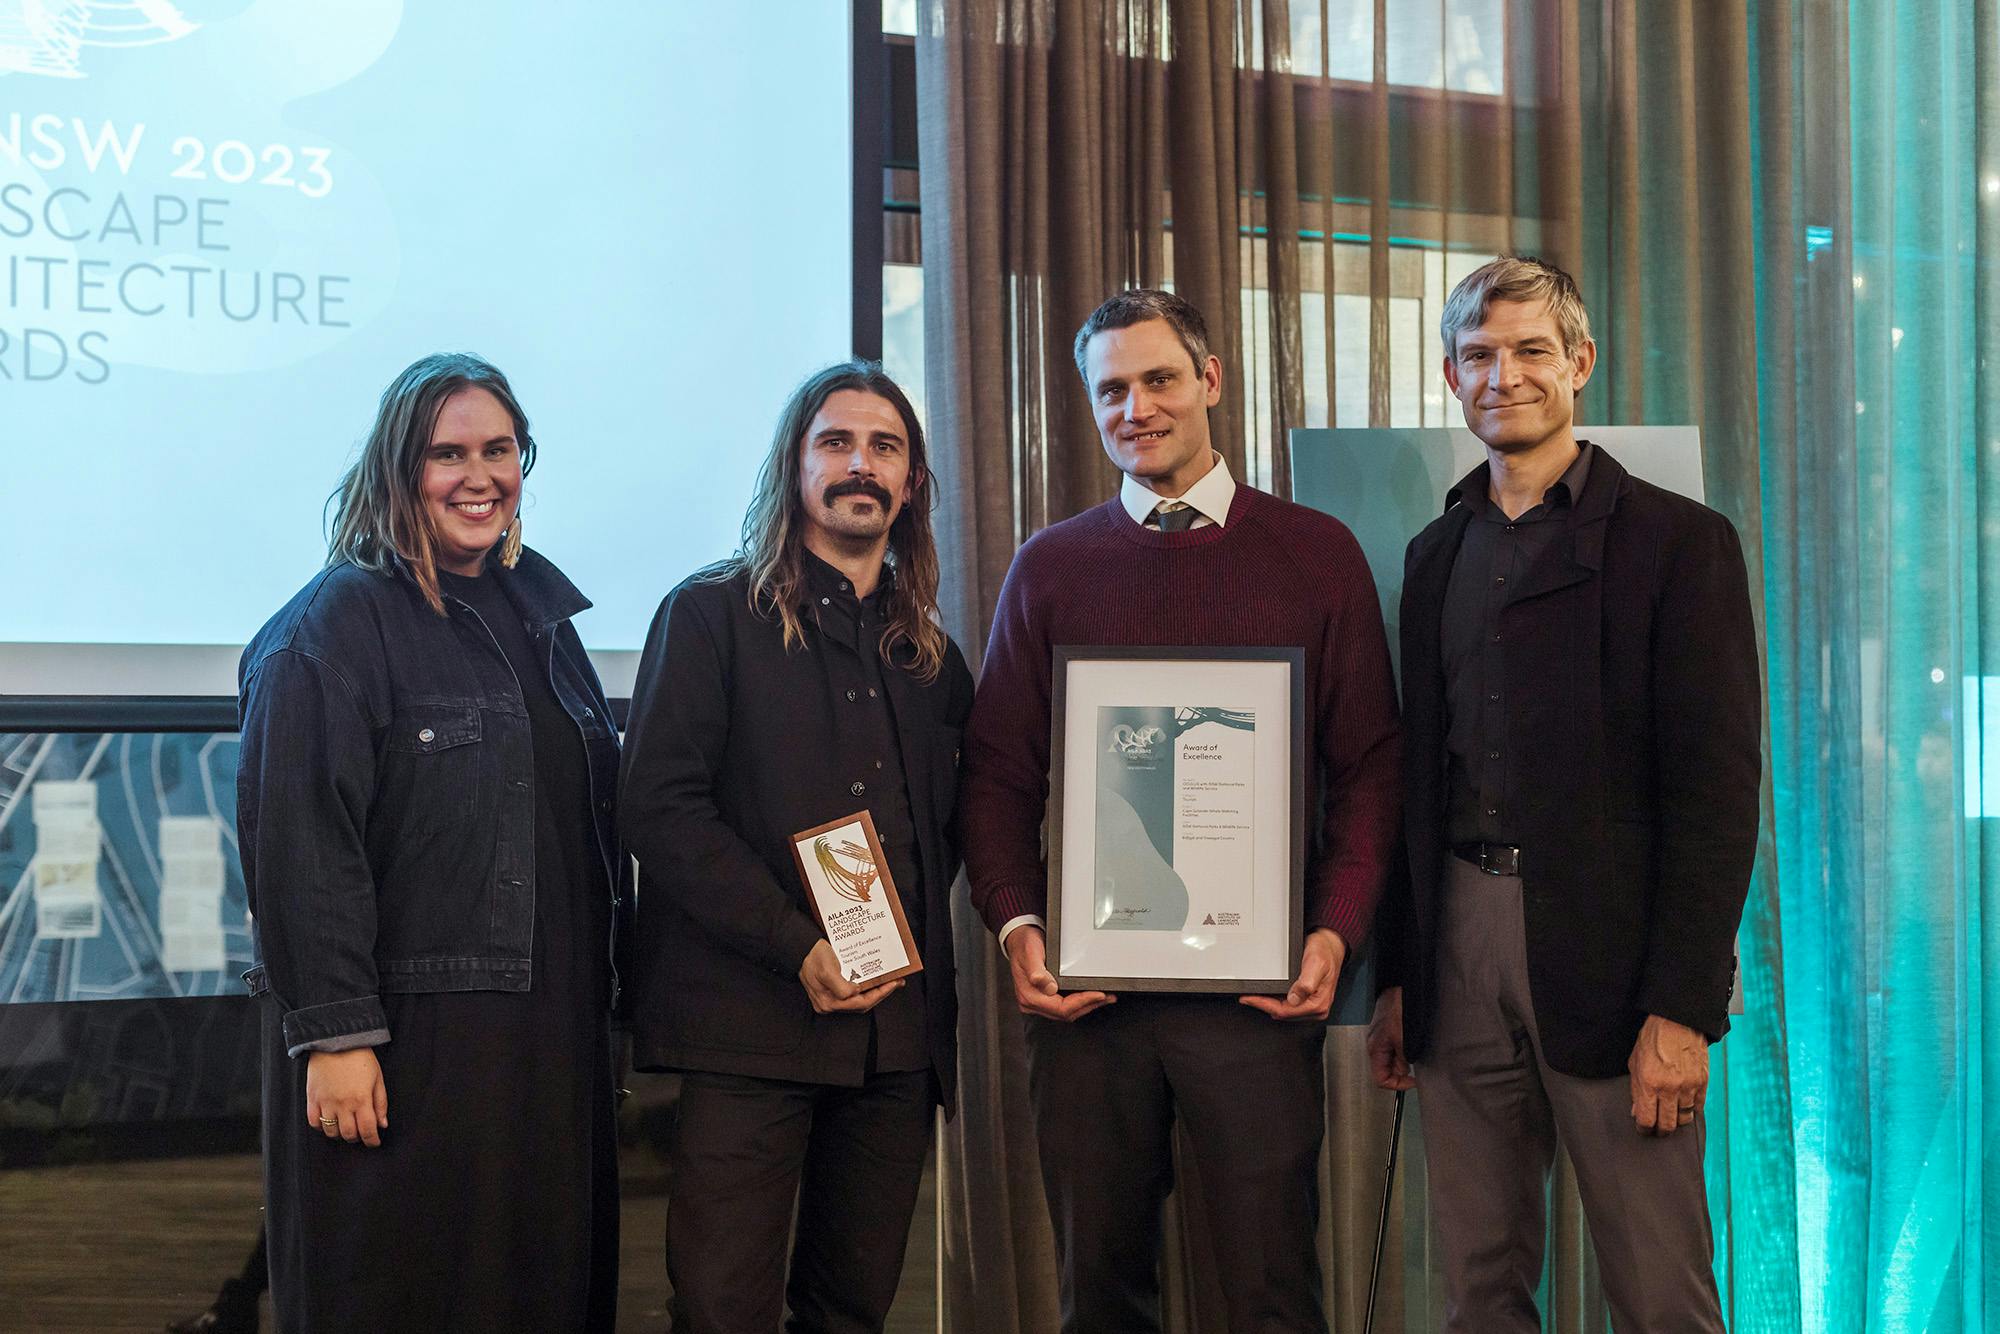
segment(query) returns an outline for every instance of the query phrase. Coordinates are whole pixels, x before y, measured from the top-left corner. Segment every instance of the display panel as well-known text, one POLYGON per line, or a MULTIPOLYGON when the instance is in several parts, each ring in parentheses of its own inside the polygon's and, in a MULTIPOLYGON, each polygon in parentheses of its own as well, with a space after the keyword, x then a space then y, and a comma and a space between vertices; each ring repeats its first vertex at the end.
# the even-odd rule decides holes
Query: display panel
POLYGON ((122 1000, 238 994, 252 954, 244 886, 236 849, 235 779, 240 742, 231 734, 0 734, 0 1004, 78 1000, 122 1000))
MULTIPOLYGON (((324 560, 323 505, 368 427, 380 390, 411 359, 437 349, 477 351, 511 375, 544 452, 526 487, 525 534, 597 603, 577 624, 593 650, 633 650, 666 587, 734 546, 750 483, 783 397, 803 374, 849 350, 852 297, 849 15, 843 5, 788 6, 781 24, 759 7, 699 3, 507 12, 467 3, 210 0, 138 4, 0 0, 0 567, 8 578, 0 646, 0 693, 67 693, 126 646, 220 646, 160 660, 197 665, 154 688, 159 693, 229 692, 233 652, 324 560)), ((143 691, 151 659, 140 651, 129 688, 143 691)))

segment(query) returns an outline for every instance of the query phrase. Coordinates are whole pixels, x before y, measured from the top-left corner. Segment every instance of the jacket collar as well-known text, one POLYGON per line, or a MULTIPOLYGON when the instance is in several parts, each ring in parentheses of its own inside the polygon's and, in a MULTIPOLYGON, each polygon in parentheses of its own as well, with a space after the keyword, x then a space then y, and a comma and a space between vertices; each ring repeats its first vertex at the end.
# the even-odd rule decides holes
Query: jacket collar
MULTIPOLYGON (((1575 498, 1564 519, 1564 533, 1530 569, 1507 600, 1509 604, 1550 592, 1585 579, 1601 568, 1606 521, 1633 485, 1627 472, 1608 451, 1593 444, 1591 462, 1581 497, 1575 498)), ((1445 585, 1472 509, 1460 499, 1467 488, 1477 487, 1483 496, 1488 485, 1488 465, 1483 461, 1450 490, 1437 541, 1411 572, 1412 591, 1425 600, 1424 605, 1441 604, 1445 585)))
MULTIPOLYGON (((531 625, 552 626, 570 618, 593 605, 554 564, 532 549, 524 546, 516 565, 511 571, 501 564, 496 555, 490 558, 489 573, 498 578, 526 622, 531 625)), ((415 589, 415 579, 403 557, 396 555, 390 559, 394 574, 415 589)))
MULTIPOLYGON (((1578 442, 1581 447, 1576 459, 1544 494, 1543 504, 1559 489, 1573 510, 1581 506, 1583 498, 1578 495, 1579 485, 1585 496, 1591 493, 1590 483, 1595 459, 1606 457, 1601 449, 1587 439, 1578 442)), ((1490 463, 1482 462, 1447 491, 1444 508, 1448 512, 1454 505, 1463 504, 1478 512, 1491 502, 1490 463)), ((1623 474, 1623 470, 1614 462, 1609 465, 1623 474)))
POLYGON ((532 549, 524 547, 516 565, 511 571, 495 562, 495 571, 503 578, 503 585, 513 594, 525 620, 533 624, 552 625, 569 619, 593 605, 554 564, 532 549))

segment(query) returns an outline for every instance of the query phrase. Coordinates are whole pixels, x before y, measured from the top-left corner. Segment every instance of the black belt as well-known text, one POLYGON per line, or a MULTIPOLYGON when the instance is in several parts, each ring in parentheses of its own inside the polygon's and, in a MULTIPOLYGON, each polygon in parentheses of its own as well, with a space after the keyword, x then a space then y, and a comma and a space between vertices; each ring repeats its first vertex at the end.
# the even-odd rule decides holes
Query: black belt
POLYGON ((1519 876, 1521 860, 1519 846, 1474 842, 1454 845, 1451 850, 1454 856, 1476 867, 1483 873, 1498 876, 1519 876))

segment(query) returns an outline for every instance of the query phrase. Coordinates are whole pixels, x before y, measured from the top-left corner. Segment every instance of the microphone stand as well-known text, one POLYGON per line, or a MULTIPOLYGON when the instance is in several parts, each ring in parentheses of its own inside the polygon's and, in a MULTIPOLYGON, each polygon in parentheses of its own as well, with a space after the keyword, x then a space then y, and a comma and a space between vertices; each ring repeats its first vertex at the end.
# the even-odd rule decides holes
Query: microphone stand
POLYGON ((1397 1090, 1390 1144, 1372 1261, 1363 1334, 1372 1334, 1374 1323, 1380 1274, 1391 1207, 1401 1130, 1405 1108, 1406 1090, 1397 1090))

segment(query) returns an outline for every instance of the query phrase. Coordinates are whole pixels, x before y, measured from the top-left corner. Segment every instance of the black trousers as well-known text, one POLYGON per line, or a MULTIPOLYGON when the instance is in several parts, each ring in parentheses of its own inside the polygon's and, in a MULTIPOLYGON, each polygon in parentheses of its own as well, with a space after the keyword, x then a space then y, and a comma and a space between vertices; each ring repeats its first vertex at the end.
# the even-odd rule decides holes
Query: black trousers
POLYGON ((1072 1025, 1029 1017, 1027 1027, 1041 1166, 1057 1242, 1065 1334, 1154 1334, 1161 1329, 1159 1271, 1162 1206, 1173 1184, 1172 1125, 1177 1116, 1188 1134, 1231 1334, 1295 1334, 1325 1330, 1316 1246, 1319 1154, 1323 1138, 1322 1023, 1279 1022, 1228 997, 1128 994, 1072 1025))
POLYGON ((859 1089, 696 1072, 684 1075, 672 1162, 666 1243, 675 1334, 772 1334, 789 1305, 788 1330, 803 1334, 874 1334, 882 1329, 894 1297, 934 1123, 933 1079, 927 1072, 875 1074, 859 1089), (787 1248, 797 1213, 787 1278, 787 1248))

